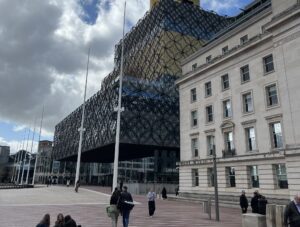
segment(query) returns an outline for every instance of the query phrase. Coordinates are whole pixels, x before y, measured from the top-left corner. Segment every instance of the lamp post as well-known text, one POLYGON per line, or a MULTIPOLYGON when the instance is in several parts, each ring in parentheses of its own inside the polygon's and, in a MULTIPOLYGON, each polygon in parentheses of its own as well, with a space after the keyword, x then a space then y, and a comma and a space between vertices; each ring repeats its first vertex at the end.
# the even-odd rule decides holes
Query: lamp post
POLYGON ((121 59, 120 74, 119 79, 118 106, 116 109, 117 113, 117 122, 116 135, 115 148, 114 159, 113 178, 113 184, 112 191, 114 191, 114 188, 117 187, 118 170, 119 152, 120 129, 121 111, 125 110, 122 107, 122 90, 123 70, 123 66, 124 60, 123 62, 124 50, 124 40, 125 26, 126 6, 126 0, 125 0, 124 9, 123 28, 123 35, 122 42, 121 59))
POLYGON ((219 221, 220 221, 219 214, 219 205, 218 192, 218 188, 217 173, 217 169, 216 156, 216 152, 215 145, 213 145, 213 163, 214 179, 214 190, 215 202, 215 206, 216 220, 219 221))
POLYGON ((85 130, 84 126, 85 110, 86 95, 87 85, 88 75, 89 59, 90 53, 90 49, 89 47, 88 54, 87 66, 86 75, 85 85, 84 94, 84 98, 82 106, 82 112, 81 125, 79 129, 78 130, 80 133, 80 137, 78 151, 77 162, 76 169, 75 184, 74 184, 76 188, 76 184, 79 179, 80 169, 81 156, 82 148, 83 133, 85 130))

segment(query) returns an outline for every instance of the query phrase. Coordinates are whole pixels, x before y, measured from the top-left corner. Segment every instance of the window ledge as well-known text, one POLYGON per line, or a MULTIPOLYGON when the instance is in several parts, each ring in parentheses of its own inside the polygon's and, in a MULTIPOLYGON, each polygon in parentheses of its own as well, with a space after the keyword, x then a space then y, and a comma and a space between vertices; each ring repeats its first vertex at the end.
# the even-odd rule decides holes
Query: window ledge
POLYGON ((241 116, 245 117, 251 115, 255 113, 255 111, 251 111, 253 112, 243 112, 243 115, 241 116))
POLYGON ((266 76, 275 72, 275 70, 273 70, 269 72, 264 72, 264 76, 266 76))
POLYGON ((275 104, 277 105, 267 106, 266 109, 267 111, 281 107, 280 106, 280 104, 275 104))
POLYGON ((251 81, 250 79, 246 81, 241 81, 241 85, 245 84, 251 81))

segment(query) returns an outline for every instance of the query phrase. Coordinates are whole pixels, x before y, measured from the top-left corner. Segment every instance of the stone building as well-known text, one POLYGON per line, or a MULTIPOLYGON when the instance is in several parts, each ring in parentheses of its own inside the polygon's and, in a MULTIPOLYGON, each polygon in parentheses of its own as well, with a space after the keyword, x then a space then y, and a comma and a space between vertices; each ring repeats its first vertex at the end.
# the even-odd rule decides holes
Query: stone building
POLYGON ((38 147, 37 162, 35 178, 35 182, 38 183, 46 183, 46 180, 51 176, 52 168, 52 161, 53 163, 52 154, 52 141, 45 140, 41 140, 43 141, 40 141, 38 147))
POLYGON ((7 167, 9 159, 10 151, 10 147, 8 146, 0 146, 0 183, 6 180, 7 182, 8 178, 8 171, 7 167))
POLYGON ((212 155, 215 149, 217 159, 217 175, 220 196, 221 200, 235 200, 242 190, 246 190, 247 195, 251 197, 254 190, 258 190, 269 198, 271 202, 284 202, 300 190, 300 100, 300 63, 300 3, 296 0, 264 0, 260 1, 256 0, 249 4, 230 26, 220 32, 195 53, 187 58, 182 63, 183 76, 177 80, 180 96, 180 136, 181 162, 179 162, 180 178, 180 193, 191 196, 206 197, 214 192, 212 155))

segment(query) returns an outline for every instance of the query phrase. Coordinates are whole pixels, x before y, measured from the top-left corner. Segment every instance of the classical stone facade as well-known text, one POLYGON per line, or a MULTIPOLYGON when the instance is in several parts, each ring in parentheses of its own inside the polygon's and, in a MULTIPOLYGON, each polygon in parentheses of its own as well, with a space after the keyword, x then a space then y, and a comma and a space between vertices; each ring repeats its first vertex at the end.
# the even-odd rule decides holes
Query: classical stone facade
POLYGON ((230 198, 235 200, 242 190, 246 190, 247 196, 252 196, 253 191, 258 190, 272 201, 285 202, 296 193, 300 191, 300 100, 300 4, 298 0, 270 0, 268 1, 255 1, 245 8, 245 14, 238 16, 236 21, 226 29, 222 31, 197 52, 183 61, 183 77, 177 80, 180 91, 180 136, 181 160, 179 164, 180 176, 180 193, 188 195, 206 196, 214 193, 212 153, 216 151, 219 193, 222 199, 230 198))

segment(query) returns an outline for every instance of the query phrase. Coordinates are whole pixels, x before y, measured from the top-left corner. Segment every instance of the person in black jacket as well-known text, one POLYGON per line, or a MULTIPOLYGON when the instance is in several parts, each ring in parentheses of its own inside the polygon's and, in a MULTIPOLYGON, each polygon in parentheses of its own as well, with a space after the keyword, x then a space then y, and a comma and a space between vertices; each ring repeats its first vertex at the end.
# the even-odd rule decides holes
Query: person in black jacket
POLYGON ((127 186, 123 186, 123 190, 122 192, 119 200, 118 207, 120 210, 123 217, 123 227, 128 227, 129 222, 129 218, 130 212, 134 206, 132 197, 130 193, 128 192, 127 191, 127 186))
POLYGON ((262 215, 266 215, 266 206, 268 202, 267 201, 265 197, 266 196, 260 196, 258 200, 258 213, 262 215))
POLYGON ((242 190, 242 193, 240 197, 240 205, 242 212, 243 213, 247 213, 248 203, 247 196, 246 198, 245 192, 246 191, 242 190))
POLYGON ((289 223, 290 227, 299 227, 300 225, 300 194, 299 192, 296 196, 295 194, 294 200, 289 203, 286 207, 284 213, 284 225, 287 227, 289 223))
POLYGON ((251 203, 252 213, 258 213, 258 200, 260 197, 260 195, 258 191, 255 191, 254 194, 253 198, 251 199, 251 203))
POLYGON ((107 213, 110 218, 111 216, 112 221, 112 225, 113 227, 117 227, 117 223, 119 214, 119 211, 117 207, 118 202, 121 194, 118 188, 119 187, 116 187, 110 199, 110 205, 111 206, 107 207, 107 213))
POLYGON ((68 227, 77 227, 77 226, 76 222, 72 219, 70 215, 66 215, 68 216, 65 216, 64 221, 65 221, 65 225, 63 226, 68 227))

